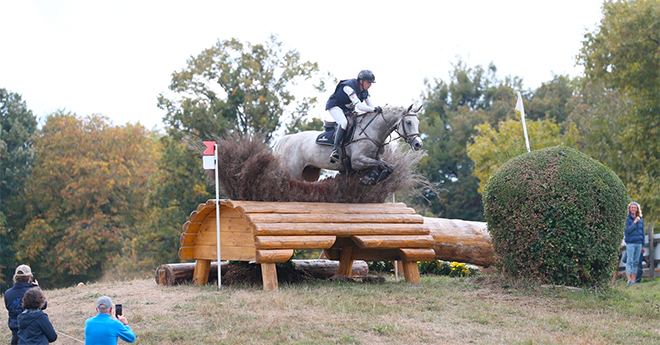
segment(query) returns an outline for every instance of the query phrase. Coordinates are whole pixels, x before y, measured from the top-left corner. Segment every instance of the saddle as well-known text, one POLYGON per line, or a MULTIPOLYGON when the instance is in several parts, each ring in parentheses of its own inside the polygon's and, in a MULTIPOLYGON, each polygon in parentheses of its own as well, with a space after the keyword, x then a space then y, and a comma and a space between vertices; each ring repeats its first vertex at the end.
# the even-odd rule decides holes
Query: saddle
MULTIPOLYGON (((337 123, 333 121, 324 121, 324 131, 316 138, 315 143, 319 145, 334 146, 334 139, 336 131, 337 123)), ((341 149, 344 153, 344 146, 352 141, 353 136, 355 129, 355 113, 348 113, 347 118, 348 124, 344 139, 341 144, 341 149)))

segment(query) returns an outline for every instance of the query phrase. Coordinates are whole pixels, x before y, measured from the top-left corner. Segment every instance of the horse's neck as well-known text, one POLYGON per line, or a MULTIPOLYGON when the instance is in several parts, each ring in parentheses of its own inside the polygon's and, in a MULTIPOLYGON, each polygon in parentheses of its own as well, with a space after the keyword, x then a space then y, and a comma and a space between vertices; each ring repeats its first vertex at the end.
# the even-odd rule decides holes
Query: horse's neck
POLYGON ((358 122, 359 124, 357 128, 356 137, 363 137, 367 136, 371 138, 382 142, 395 130, 400 119, 397 111, 386 112, 382 114, 370 113, 374 115, 372 116, 367 115, 358 122), (364 133, 360 135, 360 134, 364 129, 364 133))

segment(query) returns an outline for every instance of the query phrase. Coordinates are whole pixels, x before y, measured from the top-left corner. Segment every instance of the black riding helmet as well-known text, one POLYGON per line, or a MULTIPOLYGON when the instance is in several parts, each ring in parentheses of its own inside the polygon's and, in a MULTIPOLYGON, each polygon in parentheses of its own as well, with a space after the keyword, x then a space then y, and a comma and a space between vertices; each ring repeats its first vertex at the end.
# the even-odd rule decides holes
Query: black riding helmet
POLYGON ((369 70, 363 70, 359 72, 357 79, 359 80, 363 80, 367 81, 371 83, 375 83, 375 77, 373 73, 369 70))

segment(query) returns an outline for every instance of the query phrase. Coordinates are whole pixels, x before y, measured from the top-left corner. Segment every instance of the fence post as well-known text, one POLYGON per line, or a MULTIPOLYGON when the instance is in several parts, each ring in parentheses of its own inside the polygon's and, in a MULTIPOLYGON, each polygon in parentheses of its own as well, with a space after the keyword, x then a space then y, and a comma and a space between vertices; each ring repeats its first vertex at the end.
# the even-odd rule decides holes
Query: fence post
POLYGON ((656 268, 655 252, 656 250, 654 242, 654 225, 653 223, 649 223, 648 227, 649 245, 649 280, 653 282, 655 275, 655 266, 656 268))

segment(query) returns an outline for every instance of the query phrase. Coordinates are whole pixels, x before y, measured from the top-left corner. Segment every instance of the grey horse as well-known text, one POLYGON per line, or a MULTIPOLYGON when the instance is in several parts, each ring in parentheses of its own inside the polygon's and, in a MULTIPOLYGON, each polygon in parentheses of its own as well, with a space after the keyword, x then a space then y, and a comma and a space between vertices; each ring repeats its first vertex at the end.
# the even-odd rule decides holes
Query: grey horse
POLYGON ((273 149, 274 154, 280 157, 284 169, 289 173, 291 178, 308 181, 318 181, 321 169, 343 171, 355 170, 364 174, 361 180, 364 184, 372 185, 386 178, 394 170, 391 165, 381 160, 389 136, 395 132, 408 143, 413 150, 420 150, 423 144, 419 132, 419 121, 417 114, 422 107, 413 110, 413 104, 409 107, 384 106, 382 114, 371 112, 362 114, 355 118, 355 130, 351 140, 345 144, 346 157, 341 158, 346 164, 330 162, 329 157, 332 150, 332 146, 316 144, 316 138, 323 132, 317 131, 306 131, 282 137, 275 145, 273 149))

